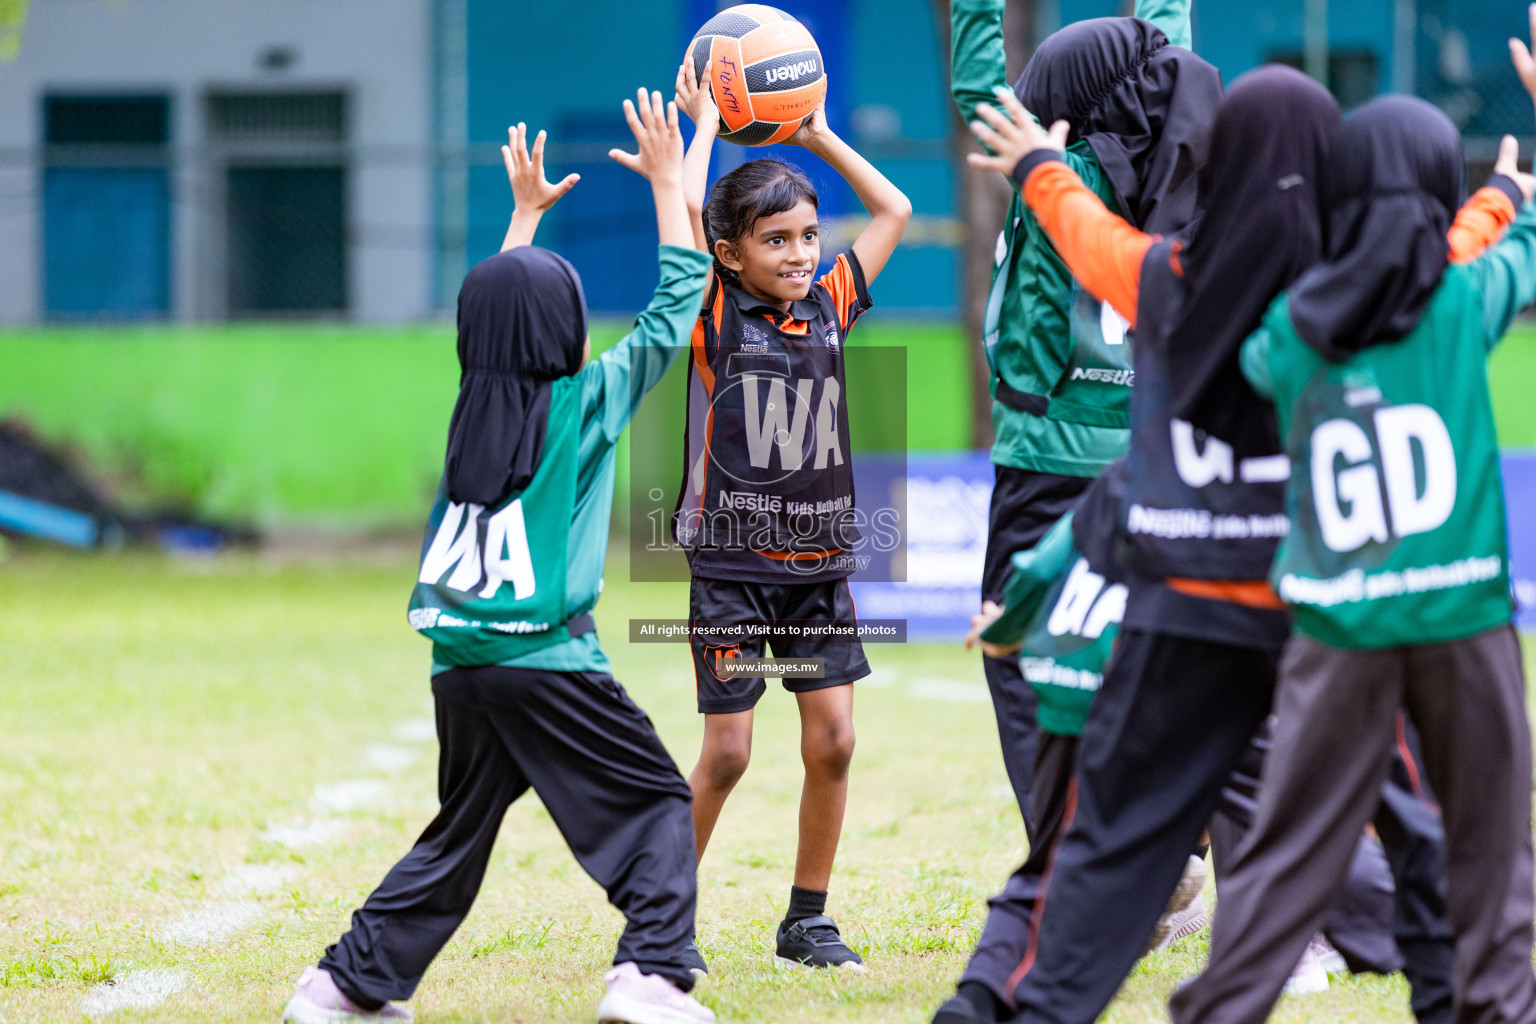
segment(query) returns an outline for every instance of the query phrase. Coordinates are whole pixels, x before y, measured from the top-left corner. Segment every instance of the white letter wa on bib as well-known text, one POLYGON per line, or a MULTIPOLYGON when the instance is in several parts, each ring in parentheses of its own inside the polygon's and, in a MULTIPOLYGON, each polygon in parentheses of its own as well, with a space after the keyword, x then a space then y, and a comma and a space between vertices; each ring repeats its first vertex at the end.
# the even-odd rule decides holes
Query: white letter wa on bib
POLYGON ((436 586, 451 565, 455 568, 444 584, 453 589, 467 592, 479 582, 483 572, 487 582, 477 595, 482 599, 494 596, 504 581, 512 583, 516 601, 533 596, 536 586, 520 497, 495 514, 487 523, 486 547, 483 562, 477 541, 475 524, 484 506, 473 504, 449 503, 438 530, 422 563, 419 582, 436 586))

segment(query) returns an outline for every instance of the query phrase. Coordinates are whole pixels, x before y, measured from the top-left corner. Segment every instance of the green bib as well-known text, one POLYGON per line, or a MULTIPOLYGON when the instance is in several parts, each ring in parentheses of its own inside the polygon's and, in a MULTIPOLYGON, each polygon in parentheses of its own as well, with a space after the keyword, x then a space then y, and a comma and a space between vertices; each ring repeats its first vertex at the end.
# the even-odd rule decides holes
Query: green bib
MULTIPOLYGON (((984 349, 992 374, 990 388, 995 399, 1000 379, 1016 392, 1037 401, 1049 419, 1095 427, 1126 428, 1133 375, 1125 321, 1078 286, 1019 195, 1015 194, 997 247, 993 280, 985 310, 983 330, 984 349)), ((1112 212, 1117 204, 1106 178, 1095 178, 1095 192, 1112 212)), ((1081 154, 1092 160, 1091 149, 1080 143, 1081 154)))
POLYGON ((1264 320, 1271 337, 1269 360, 1280 430, 1293 464, 1286 500, 1292 529, 1279 548, 1271 578, 1279 597, 1294 607, 1297 629, 1322 642, 1340 648, 1380 648, 1456 640, 1507 624, 1511 618, 1504 497, 1484 361, 1488 350, 1474 277, 1467 268, 1451 265, 1416 327, 1400 341, 1367 347, 1343 363, 1328 362, 1300 339, 1289 317, 1285 293, 1275 300, 1264 320))
POLYGON ((566 593, 568 540, 574 513, 580 419, 580 385, 575 377, 557 380, 552 387, 548 427, 539 465, 528 487, 491 508, 449 502, 441 484, 424 536, 420 569, 408 612, 410 625, 434 642, 433 659, 441 665, 469 666, 501 663, 568 640, 566 593))
POLYGON ((981 634, 983 640, 1006 645, 1022 641, 1019 655, 1021 671, 1038 698, 1038 725, 1049 734, 1080 736, 1117 638, 1128 589, 1092 571, 1087 559, 1076 550, 1072 532, 1073 513, 1069 512, 1043 536, 1035 547, 1010 556, 1013 572, 1005 586, 1003 614, 981 634))
POLYGON ((1082 733, 1091 704, 1102 684, 1102 674, 1113 651, 1128 592, 1123 584, 1108 584, 1103 576, 1092 571, 1086 558, 1077 555, 1068 570, 1055 580, 1029 625, 1019 656, 1021 673, 1035 691, 1038 701, 1037 718, 1041 729, 1051 734, 1076 736, 1082 733))
POLYGON ((1128 428, 1129 424, 1129 402, 1134 380, 1129 324, 1109 304, 1095 299, 1073 280, 1070 318, 1071 349, 1065 369, 1052 392, 1048 415, 1054 419, 1102 427, 1128 428))

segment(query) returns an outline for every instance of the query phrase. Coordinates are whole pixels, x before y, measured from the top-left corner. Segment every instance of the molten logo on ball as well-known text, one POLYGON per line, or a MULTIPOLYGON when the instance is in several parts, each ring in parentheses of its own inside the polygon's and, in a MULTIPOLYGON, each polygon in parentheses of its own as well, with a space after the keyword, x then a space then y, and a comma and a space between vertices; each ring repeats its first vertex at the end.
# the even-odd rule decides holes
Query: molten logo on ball
POLYGON ((770 69, 767 73, 766 80, 769 84, 786 81, 797 81, 804 75, 820 75, 820 64, 815 60, 804 60, 788 66, 770 69))

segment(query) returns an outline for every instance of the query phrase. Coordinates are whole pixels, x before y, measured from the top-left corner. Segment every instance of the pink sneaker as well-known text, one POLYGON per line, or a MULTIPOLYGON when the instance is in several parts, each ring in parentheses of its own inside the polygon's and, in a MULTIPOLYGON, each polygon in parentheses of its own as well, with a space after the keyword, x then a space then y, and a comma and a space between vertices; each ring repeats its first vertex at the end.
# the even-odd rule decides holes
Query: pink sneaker
POLYGON ((347 1022, 392 1021, 411 1022, 414 1014, 408 1009, 393 1003, 387 1003, 377 1011, 367 1011, 356 1005, 340 991, 328 971, 315 967, 307 967, 300 977, 293 996, 285 1007, 281 1020, 295 1024, 343 1024, 347 1022))
POLYGON ((643 974, 634 962, 625 962, 617 965, 606 974, 607 992, 598 1009, 598 1024, 714 1024, 714 1013, 662 976, 643 974))
POLYGON ((1329 975, 1322 964, 1315 941, 1309 943, 1285 984, 1283 991, 1284 995, 1299 996, 1314 994, 1325 991, 1330 987, 1329 975))

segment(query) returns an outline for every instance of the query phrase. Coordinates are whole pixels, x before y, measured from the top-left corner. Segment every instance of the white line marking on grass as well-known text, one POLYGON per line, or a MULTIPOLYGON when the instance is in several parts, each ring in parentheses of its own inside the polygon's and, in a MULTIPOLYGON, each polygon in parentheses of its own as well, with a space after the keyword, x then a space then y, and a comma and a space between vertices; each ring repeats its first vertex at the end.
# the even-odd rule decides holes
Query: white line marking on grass
POLYGON ((260 864, 242 864, 231 872, 215 886, 215 892, 227 896, 247 896, 273 892, 291 880, 295 873, 292 869, 276 865, 260 864))
POLYGON ((364 764, 376 770, 390 772, 399 771, 415 763, 418 757, 416 752, 406 748, 389 744, 369 744, 364 751, 364 764))
POLYGON ((332 819, 316 819, 270 824, 260 837, 264 840, 292 848, 302 848, 326 843, 340 835, 347 828, 343 822, 332 819))
POLYGON ((986 685, 934 677, 916 679, 911 688, 912 696, 924 699, 932 699, 956 702, 981 703, 990 703, 990 695, 986 685))
POLYGON ((82 1013, 89 1017, 102 1017, 120 1009, 151 1009, 186 987, 187 977, 183 971, 166 969, 130 970, 109 981, 95 986, 87 993, 82 1006, 82 1013))
POLYGON ((885 688, 896 685, 899 681, 899 673, 889 669, 872 669, 871 674, 856 682, 856 686, 865 687, 885 688))
POLYGON ((310 801, 311 810, 321 813, 346 813, 358 810, 379 807, 387 801, 389 787, 382 780, 349 780, 341 782, 317 785, 310 801))
POLYGON ((163 941, 188 945, 203 945, 224 940, 260 915, 263 909, 257 904, 249 900, 205 903, 161 931, 160 937, 163 941))
POLYGON ((391 733, 396 740, 410 742, 424 742, 435 741, 437 737, 435 720, 429 718, 417 718, 404 721, 396 725, 391 733))

